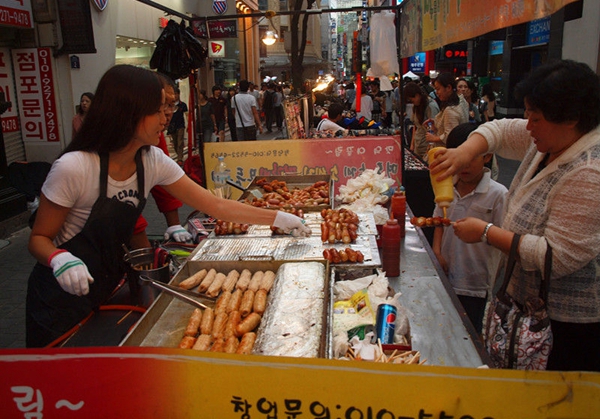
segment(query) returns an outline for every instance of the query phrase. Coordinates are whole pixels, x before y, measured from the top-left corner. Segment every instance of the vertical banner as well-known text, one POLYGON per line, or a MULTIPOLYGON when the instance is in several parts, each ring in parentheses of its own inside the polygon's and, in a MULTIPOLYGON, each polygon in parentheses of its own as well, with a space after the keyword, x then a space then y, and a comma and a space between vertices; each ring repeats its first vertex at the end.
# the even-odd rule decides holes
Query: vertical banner
POLYGON ((19 132, 19 121, 17 113, 16 99, 14 85, 14 81, 12 69, 12 63, 10 50, 7 48, 0 48, 0 93, 4 94, 4 100, 13 104, 6 112, 2 114, 1 120, 3 133, 19 132))
POLYGON ((32 16, 31 0, 0 0, 0 25, 4 25, 21 28, 33 28, 34 24, 32 16))
POLYGON ((401 29, 401 57, 408 57, 418 52, 432 50, 448 44, 476 37, 495 30, 512 26, 549 16, 569 4, 578 0, 541 0, 537 1, 525 0, 405 0, 402 4, 401 29))
POLYGON ((19 113, 22 126, 23 141, 43 141, 54 142, 59 141, 58 124, 52 69, 52 57, 50 48, 39 48, 35 49, 23 49, 13 50, 13 64, 15 76, 19 113))

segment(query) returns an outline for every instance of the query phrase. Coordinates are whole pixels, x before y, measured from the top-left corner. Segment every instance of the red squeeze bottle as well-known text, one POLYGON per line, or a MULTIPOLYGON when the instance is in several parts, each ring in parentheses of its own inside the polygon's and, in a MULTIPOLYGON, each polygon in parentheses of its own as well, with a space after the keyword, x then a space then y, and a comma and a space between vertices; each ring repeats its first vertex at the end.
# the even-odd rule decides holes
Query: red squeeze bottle
POLYGON ((401 234, 400 225, 396 219, 389 219, 383 227, 382 240, 382 267, 388 277, 396 277, 400 275, 400 256, 401 234))
POLYGON ((401 237, 405 237, 405 226, 406 204, 406 196, 403 190, 394 193, 391 200, 391 209, 392 217, 397 220, 401 230, 401 237))

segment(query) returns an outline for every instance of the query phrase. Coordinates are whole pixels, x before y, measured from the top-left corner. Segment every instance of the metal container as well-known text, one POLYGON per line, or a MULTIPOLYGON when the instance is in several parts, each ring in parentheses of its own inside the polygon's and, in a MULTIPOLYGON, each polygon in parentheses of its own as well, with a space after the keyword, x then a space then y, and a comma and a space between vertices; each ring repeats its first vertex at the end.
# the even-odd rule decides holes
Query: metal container
POLYGON ((167 262, 162 266, 158 268, 152 268, 154 262, 155 248, 142 248, 131 251, 123 257, 128 267, 127 274, 132 300, 139 305, 145 307, 149 307, 156 299, 161 292, 157 289, 142 283, 139 276, 144 275, 150 278, 164 283, 168 283, 170 279, 170 268, 169 264, 170 258, 170 254, 167 258, 167 262))

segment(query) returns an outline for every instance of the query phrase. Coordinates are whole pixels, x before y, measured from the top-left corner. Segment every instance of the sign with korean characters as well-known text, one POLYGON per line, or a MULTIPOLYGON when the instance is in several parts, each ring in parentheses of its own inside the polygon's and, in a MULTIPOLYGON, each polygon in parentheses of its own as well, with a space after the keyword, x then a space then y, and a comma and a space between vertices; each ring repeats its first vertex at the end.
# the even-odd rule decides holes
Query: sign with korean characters
POLYGON ((429 51, 456 42, 473 38, 500 29, 547 17, 569 4, 577 0, 474 0, 406 0, 402 2, 401 29, 401 57, 408 57, 420 51, 429 51))
POLYGON ((10 51, 8 48, 0 48, 0 90, 4 95, 4 100, 12 103, 12 106, 6 110, 6 112, 1 115, 2 131, 4 133, 16 132, 20 130, 16 103, 15 88, 12 67, 12 59, 10 51))
POLYGON ((23 141, 43 141, 54 142, 59 141, 58 125, 52 64, 52 56, 50 48, 37 48, 35 49, 20 49, 12 50, 12 57, 17 94, 17 98, 23 141))
POLYGON ((31 2, 30 0, 0 0, 0 25, 10 26, 20 28, 33 28, 34 24, 33 20, 31 2))
MULTIPOLYGON (((380 137, 350 137, 335 139, 316 139, 209 143, 205 144, 206 177, 209 189, 214 187, 210 171, 216 166, 219 156, 224 156, 224 160, 231 172, 232 181, 243 187, 248 186, 255 176, 314 175, 330 175, 335 183, 336 195, 340 185, 345 185, 347 181, 358 176, 366 169, 377 169, 398 182, 401 176, 400 159, 401 154, 399 136, 382 136, 380 137)), ((236 200, 242 193, 236 190, 233 193, 236 200)))
POLYGON ((3 418, 92 418, 299 419, 487 419, 597 418, 600 411, 600 374, 581 372, 545 372, 467 368, 367 362, 225 354, 178 349, 139 347, 0 350, 0 402, 3 418))

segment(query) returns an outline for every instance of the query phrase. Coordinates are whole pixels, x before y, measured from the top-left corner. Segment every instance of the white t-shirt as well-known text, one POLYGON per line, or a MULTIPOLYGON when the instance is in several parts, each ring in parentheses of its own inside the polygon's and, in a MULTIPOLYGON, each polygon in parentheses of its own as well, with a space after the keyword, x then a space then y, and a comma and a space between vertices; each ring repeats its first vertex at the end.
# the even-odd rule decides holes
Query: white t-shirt
MULTIPOLYGON (((55 245, 59 245, 69 240, 81 231, 91 212, 92 207, 99 195, 100 185, 100 159, 98 154, 79 151, 65 154, 55 161, 42 188, 42 192, 50 201, 61 206, 71 208, 64 224, 54 241, 55 245)), ((183 170, 168 156, 160 149, 156 147, 150 147, 150 151, 142 153, 142 160, 144 168, 145 191, 143 196, 147 197, 151 189, 156 185, 169 185, 180 179, 184 174, 183 170)), ((107 196, 137 207, 139 200, 139 196, 137 188, 137 172, 128 179, 123 181, 116 181, 109 176, 107 186, 107 196)))
MULTIPOLYGON (((361 110, 356 115, 357 119, 364 116, 366 120, 370 121, 372 118, 373 102, 372 98, 368 95, 362 95, 361 98, 361 110)), ((352 109, 356 110, 356 98, 352 105, 352 109)))
POLYGON ((319 131, 331 131, 335 133, 341 130, 346 131, 343 127, 327 118, 323 118, 318 124, 316 129, 319 131))
POLYGON ((232 106, 235 110, 236 127, 241 128, 246 127, 250 127, 255 125, 254 115, 251 107, 258 109, 258 105, 256 100, 252 94, 245 92, 241 92, 236 94, 232 100, 232 106), (244 118, 241 121, 240 118, 244 118))

